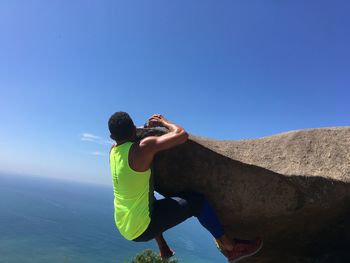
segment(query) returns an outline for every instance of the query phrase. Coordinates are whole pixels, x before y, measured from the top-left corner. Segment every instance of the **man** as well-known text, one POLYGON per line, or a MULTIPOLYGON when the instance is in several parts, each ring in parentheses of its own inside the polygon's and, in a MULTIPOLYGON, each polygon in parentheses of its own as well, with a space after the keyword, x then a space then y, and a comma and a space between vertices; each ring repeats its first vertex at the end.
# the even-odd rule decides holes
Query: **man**
POLYGON ((237 262, 243 258, 257 253, 263 245, 261 240, 246 241, 237 239, 230 239, 225 233, 216 215, 203 195, 193 192, 186 192, 178 193, 176 197, 168 197, 158 200, 154 198, 151 169, 150 169, 154 156, 161 151, 172 148, 184 143, 188 140, 188 133, 181 127, 171 122, 159 114, 154 114, 149 118, 147 128, 160 126, 167 128, 169 132, 161 136, 149 136, 140 141, 136 141, 136 128, 130 116, 125 112, 116 112, 110 118, 108 124, 111 138, 117 142, 110 150, 110 161, 114 190, 115 222, 120 232, 126 239, 137 242, 148 241, 154 238, 158 244, 162 258, 169 258, 175 254, 169 247, 162 234, 166 230, 173 227, 192 216, 196 216, 201 224, 213 235, 219 247, 230 262, 237 262))

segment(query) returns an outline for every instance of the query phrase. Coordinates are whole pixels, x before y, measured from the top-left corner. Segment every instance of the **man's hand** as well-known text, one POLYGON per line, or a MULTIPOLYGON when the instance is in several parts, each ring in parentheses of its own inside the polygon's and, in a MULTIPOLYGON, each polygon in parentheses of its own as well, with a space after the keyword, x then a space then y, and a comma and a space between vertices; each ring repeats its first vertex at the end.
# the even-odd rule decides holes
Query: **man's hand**
POLYGON ((153 114, 149 119, 146 127, 148 128, 155 127, 159 127, 157 126, 164 127, 168 127, 166 126, 170 123, 169 122, 166 118, 159 114, 153 114))

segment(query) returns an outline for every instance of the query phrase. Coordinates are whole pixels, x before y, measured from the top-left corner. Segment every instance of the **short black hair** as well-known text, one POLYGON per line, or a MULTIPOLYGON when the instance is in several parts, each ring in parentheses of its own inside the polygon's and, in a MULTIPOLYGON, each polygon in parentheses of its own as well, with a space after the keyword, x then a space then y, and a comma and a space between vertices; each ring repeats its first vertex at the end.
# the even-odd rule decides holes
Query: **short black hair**
POLYGON ((113 140, 118 141, 130 138, 135 127, 135 126, 131 118, 128 113, 120 111, 119 112, 115 112, 110 118, 108 122, 108 124, 109 130, 111 134, 110 136, 113 140))

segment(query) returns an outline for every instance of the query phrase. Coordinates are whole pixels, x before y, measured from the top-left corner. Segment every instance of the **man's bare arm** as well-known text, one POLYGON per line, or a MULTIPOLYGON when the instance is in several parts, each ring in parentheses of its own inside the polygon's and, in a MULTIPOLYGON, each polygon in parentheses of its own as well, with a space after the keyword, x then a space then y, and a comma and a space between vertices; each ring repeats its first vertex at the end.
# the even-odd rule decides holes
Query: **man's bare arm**
POLYGON ((159 126, 166 127, 169 131, 168 133, 161 136, 150 136, 145 138, 140 141, 138 149, 138 155, 140 160, 149 167, 153 160, 155 154, 161 151, 174 147, 183 143, 187 141, 189 135, 182 127, 173 123, 169 121, 161 115, 156 114, 152 116, 149 120, 148 127, 154 127, 159 126))

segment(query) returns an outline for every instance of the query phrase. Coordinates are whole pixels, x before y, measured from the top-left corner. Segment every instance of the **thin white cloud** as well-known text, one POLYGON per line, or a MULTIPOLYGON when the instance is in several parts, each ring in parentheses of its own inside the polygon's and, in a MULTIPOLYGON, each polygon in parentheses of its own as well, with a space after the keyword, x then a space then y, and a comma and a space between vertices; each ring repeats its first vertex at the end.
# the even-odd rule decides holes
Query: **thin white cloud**
POLYGON ((106 153, 97 151, 93 152, 90 152, 91 155, 100 156, 106 156, 106 153))
POLYGON ((83 133, 82 136, 82 138, 89 140, 97 140, 101 139, 101 137, 88 133, 83 133))
POLYGON ((100 144, 105 145, 110 145, 114 143, 110 140, 106 140, 102 138, 99 136, 89 133, 84 133, 80 135, 80 138, 82 141, 86 141, 100 144))

